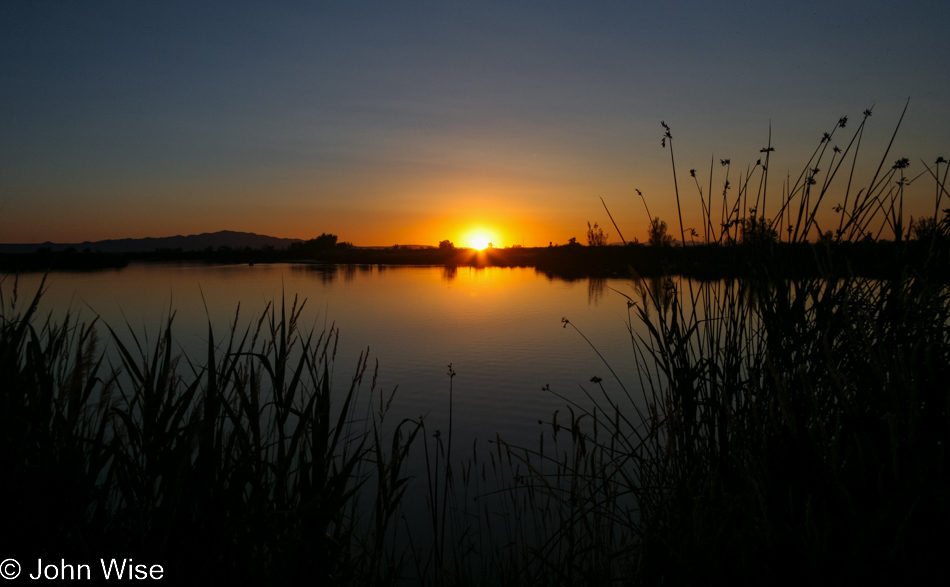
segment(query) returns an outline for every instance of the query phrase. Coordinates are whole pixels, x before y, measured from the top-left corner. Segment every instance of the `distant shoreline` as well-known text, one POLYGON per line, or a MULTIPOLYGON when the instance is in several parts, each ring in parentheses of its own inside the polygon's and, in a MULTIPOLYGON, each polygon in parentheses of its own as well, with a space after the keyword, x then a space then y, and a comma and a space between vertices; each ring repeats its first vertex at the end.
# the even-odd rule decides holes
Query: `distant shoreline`
MULTIPOLYGON (((734 245, 699 245, 683 247, 659 247, 640 245, 593 247, 574 245, 547 247, 474 250, 463 248, 439 249, 413 249, 399 248, 379 249, 344 247, 302 255, 300 250, 222 247, 198 251, 168 250, 121 253, 65 251, 44 251, 28 253, 0 253, 0 272, 6 273, 69 270, 81 271, 123 268, 132 262, 200 262, 224 264, 289 263, 310 263, 352 265, 435 265, 489 267, 532 267, 552 276, 568 279, 595 277, 625 277, 634 273, 644 276, 679 275, 701 279, 748 277, 788 278, 803 276, 845 276, 882 277, 905 271, 924 270, 918 261, 925 257, 931 243, 919 241, 880 241, 863 243, 798 244, 774 243, 764 246, 734 245)), ((942 275, 930 276, 945 280, 950 274, 947 246, 937 251, 943 261, 932 265, 942 275)))

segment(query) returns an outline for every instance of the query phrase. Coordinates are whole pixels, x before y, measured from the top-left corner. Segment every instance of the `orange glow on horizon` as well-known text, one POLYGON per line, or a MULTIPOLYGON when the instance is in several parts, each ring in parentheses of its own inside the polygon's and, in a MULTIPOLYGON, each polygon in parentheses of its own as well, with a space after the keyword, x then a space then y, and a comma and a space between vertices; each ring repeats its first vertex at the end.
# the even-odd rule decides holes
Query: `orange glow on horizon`
POLYGON ((502 242, 498 231, 482 227, 478 227, 471 230, 466 234, 462 240, 461 246, 479 250, 483 250, 487 248, 498 248, 504 246, 502 242))
POLYGON ((468 246, 475 249, 480 250, 487 248, 491 244, 494 242, 487 237, 481 234, 469 236, 468 242, 468 246))

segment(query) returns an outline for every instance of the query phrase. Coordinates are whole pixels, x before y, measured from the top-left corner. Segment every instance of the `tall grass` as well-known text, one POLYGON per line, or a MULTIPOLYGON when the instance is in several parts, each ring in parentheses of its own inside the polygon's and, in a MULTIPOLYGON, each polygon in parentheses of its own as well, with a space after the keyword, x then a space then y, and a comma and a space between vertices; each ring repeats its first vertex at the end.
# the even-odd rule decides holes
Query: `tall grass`
MULTIPOLYGON (((905 190, 917 180, 932 177, 936 185, 934 216, 938 215, 941 199, 946 193, 946 167, 941 178, 940 165, 948 162, 941 156, 932 166, 922 161, 924 170, 912 176, 905 175, 912 163, 906 158, 898 158, 889 166, 891 150, 909 104, 908 100, 891 137, 866 185, 855 193, 860 149, 872 109, 866 109, 850 137, 836 145, 836 135, 849 125, 849 116, 840 117, 830 130, 822 134, 813 152, 796 175, 790 174, 784 181, 777 211, 770 215, 768 204, 769 173, 775 148, 769 135, 768 145, 760 149, 761 157, 736 178, 731 175, 732 159, 720 159, 720 165, 725 171, 718 214, 714 213, 712 194, 714 162, 710 162, 709 185, 705 193, 696 169, 689 170, 697 189, 704 244, 722 244, 738 242, 753 244, 774 239, 789 243, 804 243, 826 235, 836 242, 853 242, 865 239, 874 241, 886 236, 898 242, 908 238, 910 225, 905 221, 905 190), (837 222, 823 225, 818 221, 824 210, 835 210, 837 222), (827 203, 832 194, 837 199, 834 205, 827 203)), ((663 147, 669 142, 680 231, 683 244, 687 229, 683 223, 675 162, 672 151, 672 137, 669 125, 663 122, 663 147)))
MULTIPOLYGON (((884 170, 890 145, 866 188, 851 195, 857 151, 869 111, 845 149, 830 148, 833 133, 826 133, 796 182, 786 182, 778 211, 765 217, 768 156, 755 164, 762 176, 755 193, 751 171, 740 179, 738 195, 731 196, 727 170, 721 217, 715 223, 700 187, 699 192, 707 245, 742 240, 746 245, 776 247, 780 238, 801 247, 814 233, 827 234, 812 250, 823 272, 820 277, 790 280, 772 279, 771 255, 752 256, 742 279, 707 282, 633 276, 633 289, 627 297, 629 331, 642 399, 622 388, 589 395, 590 403, 571 423, 587 418, 592 424, 572 437, 574 449, 584 454, 583 483, 597 489, 598 499, 583 503, 573 494, 560 493, 573 516, 582 520, 600 556, 635 559, 636 571, 629 575, 611 570, 609 577, 647 584, 855 580, 920 576, 941 568, 940 559, 948 544, 943 528, 950 519, 950 481, 946 448, 950 437, 950 290, 945 279, 950 237, 950 214, 921 223, 924 242, 903 244, 920 262, 890 268, 880 280, 861 279, 849 274, 847 255, 832 254, 853 241, 875 242, 887 230, 898 243, 908 237, 904 216, 907 158, 884 170), (817 223, 834 179, 850 169, 835 233, 817 223), (593 521, 599 517, 627 530, 636 540, 598 539, 593 521), (615 495, 633 494, 637 512, 620 509, 615 495)), ((946 192, 942 158, 917 176, 935 179, 935 210, 946 192)), ((574 540, 566 528, 552 540, 574 540)), ((565 467, 578 459, 564 455, 558 462, 565 467)))
POLYGON ((209 322, 206 357, 178 357, 173 354, 173 315, 169 316, 157 340, 148 345, 131 328, 125 337, 107 326, 118 360, 108 365, 93 325, 74 325, 69 315, 59 324, 36 313, 43 287, 23 305, 15 284, 1 302, 0 374, 2 378, 3 500, 8 512, 3 547, 10 555, 86 561, 100 557, 124 557, 164 566, 166 578, 194 577, 265 584, 391 582, 399 573, 401 555, 386 537, 406 486, 402 465, 417 428, 403 422, 384 437, 386 404, 360 420, 354 413, 369 363, 364 353, 344 389, 333 392, 329 369, 335 358, 339 331, 332 327, 320 333, 299 326, 303 303, 268 307, 252 326, 241 330, 237 313, 228 337, 219 343, 209 322))
POLYGON ((654 315, 637 305, 636 316, 650 326, 646 335, 635 334, 639 370, 651 373, 647 443, 634 450, 637 478, 634 488, 641 511, 640 576, 643 581, 700 582, 799 575, 803 578, 853 580, 890 571, 904 573, 936 565, 941 547, 931 537, 948 514, 947 455, 950 397, 950 306, 947 289, 908 278, 886 282, 809 280, 785 284, 737 282, 700 285, 691 295, 677 288, 667 306, 648 296, 654 315))

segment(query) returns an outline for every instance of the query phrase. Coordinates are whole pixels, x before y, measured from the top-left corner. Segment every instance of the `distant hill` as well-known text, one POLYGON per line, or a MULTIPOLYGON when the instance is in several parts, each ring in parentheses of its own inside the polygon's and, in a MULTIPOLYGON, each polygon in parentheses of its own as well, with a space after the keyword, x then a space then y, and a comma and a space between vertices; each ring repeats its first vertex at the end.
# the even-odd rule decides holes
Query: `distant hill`
POLYGON ((218 232, 184 236, 180 235, 167 237, 132 239, 116 239, 91 242, 74 243, 0 244, 0 253, 31 253, 44 247, 53 251, 61 251, 73 248, 80 252, 85 250, 105 252, 150 252, 159 249, 180 249, 184 251, 199 251, 212 247, 216 249, 220 247, 243 248, 248 247, 258 249, 269 245, 277 249, 286 249, 291 243, 300 242, 300 239, 288 239, 235 231, 220 231, 218 232))

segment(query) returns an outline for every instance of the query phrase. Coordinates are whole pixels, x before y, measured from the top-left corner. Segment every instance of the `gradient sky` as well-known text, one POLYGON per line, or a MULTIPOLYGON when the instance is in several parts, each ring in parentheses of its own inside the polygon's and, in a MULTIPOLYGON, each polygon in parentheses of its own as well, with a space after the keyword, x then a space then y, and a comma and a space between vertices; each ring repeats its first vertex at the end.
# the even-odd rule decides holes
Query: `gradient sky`
MULTIPOLYGON (((771 191, 779 193, 786 174, 797 176, 824 134, 845 114, 854 124, 838 132, 849 139, 864 110, 873 106, 860 155, 874 173, 908 98, 911 102, 887 162, 908 156, 914 176, 941 155, 950 158, 950 6, 945 2, 627 2, 53 2, 8 0, 0 4, 0 242, 74 242, 234 230, 301 239, 328 232, 359 245, 434 244, 445 237, 465 246, 479 228, 501 245, 585 242, 586 221, 598 222, 618 241, 599 199, 604 198, 626 238, 644 240, 648 219, 634 188, 642 190, 652 213, 675 225, 676 210, 669 150, 661 147, 661 119, 671 125, 686 226, 699 226, 699 199, 688 170, 695 167, 705 190, 714 157, 714 194, 723 188, 719 158, 731 158, 733 175, 754 164, 772 131, 771 191)), ((935 184, 921 179, 907 197, 908 214, 932 214, 935 184)))

